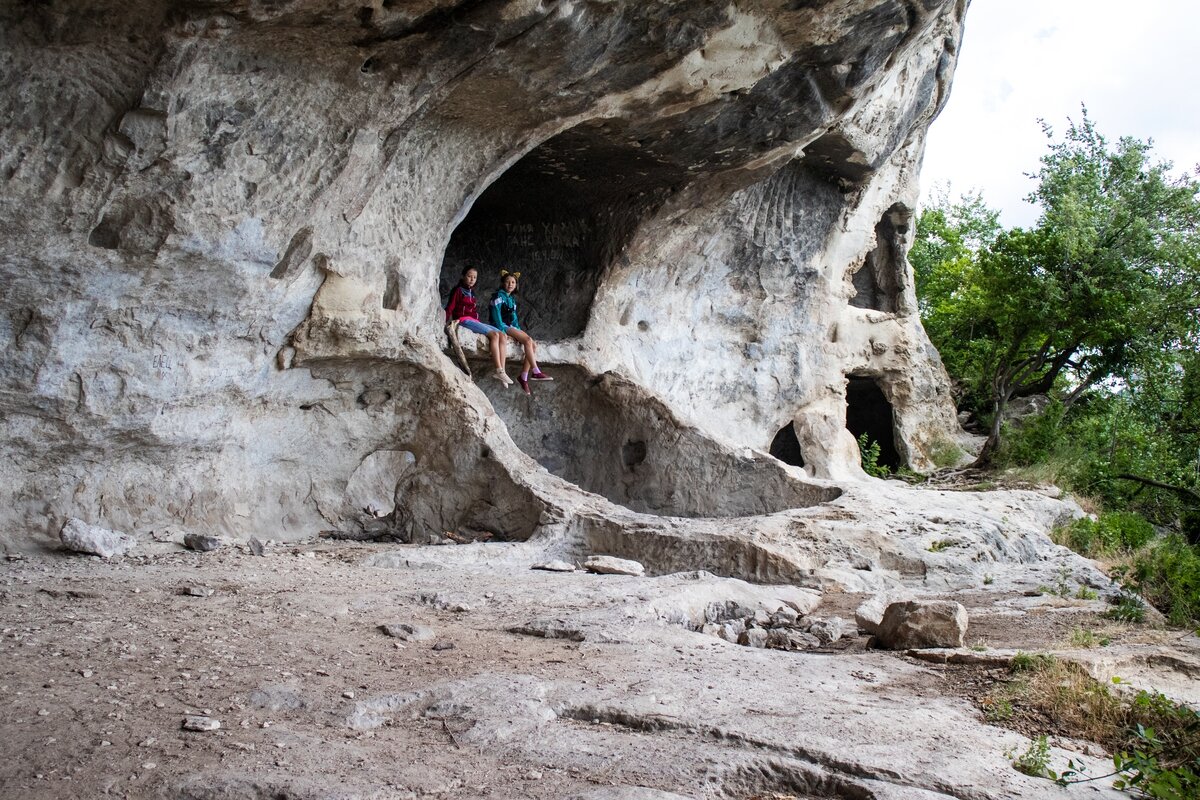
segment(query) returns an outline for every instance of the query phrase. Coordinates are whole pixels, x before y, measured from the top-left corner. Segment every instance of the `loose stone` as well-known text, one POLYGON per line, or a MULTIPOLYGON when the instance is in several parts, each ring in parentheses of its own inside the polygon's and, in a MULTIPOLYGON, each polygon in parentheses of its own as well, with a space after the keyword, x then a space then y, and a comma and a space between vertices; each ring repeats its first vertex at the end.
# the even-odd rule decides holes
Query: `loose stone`
POLYGON ((562 560, 553 560, 551 561, 532 564, 531 569, 538 570, 556 572, 573 572, 577 571, 575 565, 562 560))
POLYGON ((916 649, 963 646, 968 625, 968 616, 965 608, 959 603, 950 601, 909 601, 893 603, 888 606, 876 635, 877 644, 888 649, 916 649))
POLYGON ((121 555, 136 547, 137 540, 127 534, 90 525, 76 518, 69 518, 60 531, 60 538, 66 548, 72 551, 99 556, 106 559, 121 555))
POLYGON ((222 727, 220 721, 214 718, 206 716, 188 715, 182 722, 182 729, 191 731, 202 732, 209 732, 218 730, 222 727))
POLYGON ((636 561, 601 555, 590 557, 583 565, 587 571, 600 574, 609 574, 635 576, 642 576, 645 572, 644 566, 636 561))
POLYGON ((435 637, 435 631, 429 627, 407 623, 390 623, 380 625, 379 629, 388 636, 405 641, 426 641, 435 637))
POLYGON ((223 543, 218 537, 193 533, 185 534, 184 543, 187 548, 195 551, 204 552, 214 551, 223 547, 223 543))

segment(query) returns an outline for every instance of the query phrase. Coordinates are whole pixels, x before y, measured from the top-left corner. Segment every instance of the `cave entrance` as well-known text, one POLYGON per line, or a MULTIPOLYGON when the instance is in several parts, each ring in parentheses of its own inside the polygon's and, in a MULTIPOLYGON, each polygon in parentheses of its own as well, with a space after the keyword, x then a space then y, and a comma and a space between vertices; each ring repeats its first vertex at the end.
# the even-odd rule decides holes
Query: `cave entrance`
POLYGON ((790 421, 779 430, 772 441, 769 450, 770 455, 790 465, 801 467, 805 465, 800 444, 796 435, 794 422, 790 421))
POLYGON ((903 281, 906 273, 904 244, 911 220, 911 212, 904 204, 896 203, 887 210, 875 228, 876 244, 852 278, 855 293, 849 303, 855 307, 893 313, 900 311, 903 281))
POLYGON ((895 429, 893 408, 876 379, 868 376, 848 376, 847 389, 846 427, 856 438, 866 433, 869 439, 879 444, 880 451, 877 463, 895 470, 902 466, 902 461, 895 442, 895 429))
POLYGON ((482 310, 499 285, 499 269, 521 272, 519 306, 522 325, 541 341, 567 338, 583 332, 603 271, 620 252, 639 223, 688 177, 685 168, 648 155, 609 121, 584 124, 557 135, 532 150, 498 178, 478 198, 452 234, 444 256, 440 278, 440 296, 444 300, 468 265, 478 268, 480 274, 476 292, 482 310))

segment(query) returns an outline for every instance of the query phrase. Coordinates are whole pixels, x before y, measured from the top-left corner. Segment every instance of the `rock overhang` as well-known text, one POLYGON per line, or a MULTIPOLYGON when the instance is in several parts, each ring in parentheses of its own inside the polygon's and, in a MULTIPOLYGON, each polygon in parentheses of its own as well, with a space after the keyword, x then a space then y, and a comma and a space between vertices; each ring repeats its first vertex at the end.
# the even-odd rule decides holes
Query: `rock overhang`
MULTIPOLYGON (((675 520, 737 518, 824 502, 862 474, 846 420, 847 387, 854 376, 878 375, 895 413, 895 437, 910 465, 928 468, 935 444, 960 441, 946 380, 911 309, 903 230, 881 227, 897 207, 912 208, 924 127, 944 100, 961 26, 960 3, 853 3, 437 3, 344 7, 312 2, 124 5, 103 31, 67 3, 30 13, 10 34, 22 81, 8 97, 39 97, 60 70, 72 76, 58 93, 74 114, 64 126, 35 101, 7 129, 9 187, 0 218, 15 235, 3 267, 15 290, 4 301, 15 357, 3 374, 8 407, 42 431, 51 447, 19 454, 14 495, 50 499, 10 506, 16 529, 47 529, 68 515, 138 530, 170 524, 246 535, 273 526, 291 536, 365 523, 354 504, 392 489, 390 529, 417 539, 470 524, 525 540, 582 508, 601 521, 641 510, 675 520), (696 485, 592 475, 591 449, 577 447, 574 483, 532 477, 548 450, 528 438, 556 433, 511 413, 512 398, 477 391, 442 354, 438 299, 458 264, 478 258, 489 290, 493 267, 523 246, 497 237, 531 235, 549 251, 526 277, 525 311, 548 364, 563 371, 563 396, 598 376, 626 384, 631 411, 662 407, 657 429, 610 439, 618 472, 657 453, 654 436, 690 443, 692 468, 714 473, 696 485), (858 274, 870 274, 896 301, 883 312, 853 307, 858 274), (779 428, 789 427, 803 452, 803 473, 765 456, 779 428), (575 496, 575 482, 618 501, 617 506, 575 496), (98 472, 82 454, 82 442, 113 462, 98 472)), ((638 419, 618 406, 605 413, 622 432, 638 419)), ((6 422, 17 442, 26 423, 6 422)))

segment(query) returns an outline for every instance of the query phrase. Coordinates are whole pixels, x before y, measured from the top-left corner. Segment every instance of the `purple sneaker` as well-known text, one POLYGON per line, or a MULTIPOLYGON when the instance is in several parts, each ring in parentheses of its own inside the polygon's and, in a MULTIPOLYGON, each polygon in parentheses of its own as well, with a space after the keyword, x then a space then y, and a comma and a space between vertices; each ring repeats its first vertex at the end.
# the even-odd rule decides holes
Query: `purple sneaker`
POLYGON ((529 379, 535 381, 553 381, 553 378, 539 370, 533 372, 529 375, 529 379))
POLYGON ((517 382, 526 395, 531 395, 531 392, 528 379, 519 374, 517 378, 517 382))

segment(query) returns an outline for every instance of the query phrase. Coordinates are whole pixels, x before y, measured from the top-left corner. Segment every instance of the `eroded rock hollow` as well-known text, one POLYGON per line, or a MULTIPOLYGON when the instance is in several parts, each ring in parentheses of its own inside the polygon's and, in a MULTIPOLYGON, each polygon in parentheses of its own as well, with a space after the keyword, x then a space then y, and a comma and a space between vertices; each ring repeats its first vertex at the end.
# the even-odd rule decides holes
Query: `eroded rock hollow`
POLYGON ((652 569, 714 567, 750 578, 791 576, 823 564, 760 550, 739 556, 721 519, 746 518, 741 529, 803 527, 788 510, 814 513, 864 479, 854 435, 868 430, 891 465, 927 470, 962 444, 944 372, 918 321, 907 252, 925 130, 946 98, 966 4, 963 0, 735 3, 490 1, 63 2, 11 5, 3 13, 4 110, 0 197, 2 309, 0 532, 9 546, 51 539, 69 517, 140 535, 164 529, 285 538, 375 526, 417 543, 466 527, 512 542, 540 538, 628 552, 633 537, 674 542, 640 548, 652 569), (536 385, 533 397, 471 380, 447 356, 441 303, 464 265, 479 266, 481 297, 495 289, 500 266, 522 271, 521 311, 555 383, 536 385))

